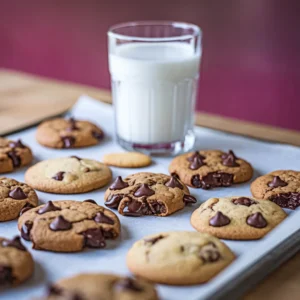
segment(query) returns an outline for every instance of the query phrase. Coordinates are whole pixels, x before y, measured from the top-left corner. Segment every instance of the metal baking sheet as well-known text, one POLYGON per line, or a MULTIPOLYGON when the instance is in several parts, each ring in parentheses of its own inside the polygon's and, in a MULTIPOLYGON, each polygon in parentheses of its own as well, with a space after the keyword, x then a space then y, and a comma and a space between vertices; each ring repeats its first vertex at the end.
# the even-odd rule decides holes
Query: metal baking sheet
MULTIPOLYGON (((89 249, 79 253, 60 253, 32 250, 30 242, 23 242, 32 253, 36 264, 34 276, 28 281, 18 287, 0 292, 0 299, 22 300, 42 295, 47 283, 82 272, 108 272, 129 275, 125 260, 127 251, 135 241, 146 235, 163 231, 180 230, 194 230, 189 221, 191 213, 204 201, 211 197, 226 196, 250 196, 250 182, 229 187, 211 190, 191 189, 191 193, 198 198, 198 203, 165 218, 148 216, 137 218, 119 216, 122 226, 122 233, 119 239, 109 244, 108 248, 99 250, 89 249)), ((214 279, 205 284, 188 287, 180 287, 157 285, 161 299, 167 300, 226 299, 234 299, 241 295, 247 288, 254 284, 276 266, 298 250, 300 238, 300 211, 288 211, 289 217, 281 224, 263 239, 258 241, 224 241, 236 253, 237 259, 214 279)), ((220 149, 224 150, 233 149, 237 155, 246 159, 252 164, 255 170, 253 180, 260 175, 279 169, 300 169, 300 148, 287 145, 273 144, 228 134, 222 132, 196 127, 197 143, 195 149, 220 149)), ((83 95, 69 113, 76 118, 89 120, 95 122, 105 130, 107 136, 102 144, 90 148, 67 150, 57 150, 44 148, 35 141, 36 127, 8 136, 13 139, 22 138, 23 142, 31 146, 35 156, 35 162, 46 159, 74 155, 101 160, 104 154, 122 150, 115 142, 113 136, 114 129, 112 107, 83 95)), ((80 201, 90 198, 95 200, 102 206, 105 187, 91 193, 68 195, 49 194, 38 192, 41 204, 51 200, 70 199, 80 201)), ((126 176, 134 172, 145 171, 168 173, 168 168, 171 158, 162 158, 154 157, 152 166, 141 169, 124 169, 112 168, 114 177, 119 175, 126 176)), ((17 229, 17 220, 0 223, 0 235, 9 238, 19 233, 17 229)), ((24 182, 25 167, 16 172, 5 175, 24 182)))

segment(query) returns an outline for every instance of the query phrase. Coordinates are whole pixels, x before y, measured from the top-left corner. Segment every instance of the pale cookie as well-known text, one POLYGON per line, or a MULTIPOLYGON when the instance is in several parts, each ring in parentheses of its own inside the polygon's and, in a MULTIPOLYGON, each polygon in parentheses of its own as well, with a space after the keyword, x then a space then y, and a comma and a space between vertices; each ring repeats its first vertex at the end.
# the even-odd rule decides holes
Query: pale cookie
POLYGON ((3 138, 0 137, 0 173, 4 173, 11 172, 15 169, 19 167, 21 167, 30 164, 33 158, 32 152, 31 152, 30 148, 23 144, 21 140, 14 141, 3 138))
POLYGON ((45 192, 63 194, 83 193, 103 187, 111 181, 112 175, 111 170, 105 165, 97 161, 88 159, 82 159, 76 156, 69 157, 51 159, 40 162, 29 168, 25 174, 25 180, 29 185, 38 190, 45 192))
POLYGON ((98 144, 104 137, 104 132, 98 127, 94 124, 90 122, 86 121, 76 120, 74 118, 66 119, 60 118, 56 118, 51 120, 45 121, 38 126, 36 134, 36 138, 39 143, 44 146, 52 148, 76 148, 90 146, 98 144))
POLYGON ((191 196, 187 187, 175 177, 169 176, 164 174, 160 174, 145 172, 141 172, 128 176, 123 180, 119 175, 106 192, 104 197, 105 199, 105 205, 110 208, 117 208, 120 214, 127 216, 131 216, 135 217, 145 215, 167 216, 183 208, 187 204, 192 203, 196 203, 197 200, 192 196, 191 196))
POLYGON ((200 232, 209 233, 219 238, 239 240, 249 240, 260 239, 285 219, 286 213, 277 205, 269 201, 258 200, 254 198, 235 196, 237 197, 217 198, 212 198, 203 203, 191 216, 191 223, 194 228, 200 232))
POLYGON ((0 177, 0 221, 6 221, 15 219, 19 216, 20 212, 24 209, 25 210, 34 207, 38 206, 38 198, 36 192, 30 187, 27 184, 21 183, 13 179, 2 177, 0 177))
POLYGON ((60 252, 72 252, 81 251, 84 247, 103 248, 106 246, 106 239, 114 239, 118 237, 120 233, 120 223, 118 217, 111 211, 88 201, 81 202, 69 200, 59 201, 51 202, 29 210, 22 214, 18 221, 18 227, 24 240, 32 241, 34 249, 55 251, 60 252))
POLYGON ((289 170, 279 170, 257 178, 251 185, 251 191, 253 196, 262 199, 270 200, 277 204, 283 208, 295 209, 300 206, 300 172, 289 170))
POLYGON ((159 300, 155 289, 152 284, 141 279, 137 279, 126 277, 122 277, 111 274, 80 274, 73 277, 63 279, 48 287, 47 296, 39 299, 44 300, 99 300, 159 300))
POLYGON ((13 285, 17 285, 29 278, 33 274, 34 270, 34 263, 31 255, 24 246, 21 242, 19 237, 16 237, 11 240, 6 239, 1 237, 0 240, 0 287, 8 286, 13 285))
POLYGON ((147 155, 142 153, 136 152, 126 152, 122 153, 114 153, 106 154, 103 158, 103 162, 108 165, 124 168, 137 168, 149 166, 151 163, 151 158, 147 155))
POLYGON ((148 236, 143 239, 136 242, 129 251, 127 257, 127 265, 132 273, 145 279, 158 283, 176 285, 185 285, 198 284, 206 282, 216 275, 233 261, 235 256, 227 246, 217 238, 205 233, 182 231, 161 233, 148 236))
POLYGON ((198 151, 181 155, 174 158, 169 167, 170 173, 179 177, 182 182, 189 186, 197 188, 208 189, 216 187, 225 187, 230 186, 235 183, 245 182, 251 179, 253 174, 253 170, 250 164, 241 158, 237 158, 231 150, 227 153, 217 150, 207 150, 205 151, 198 151))

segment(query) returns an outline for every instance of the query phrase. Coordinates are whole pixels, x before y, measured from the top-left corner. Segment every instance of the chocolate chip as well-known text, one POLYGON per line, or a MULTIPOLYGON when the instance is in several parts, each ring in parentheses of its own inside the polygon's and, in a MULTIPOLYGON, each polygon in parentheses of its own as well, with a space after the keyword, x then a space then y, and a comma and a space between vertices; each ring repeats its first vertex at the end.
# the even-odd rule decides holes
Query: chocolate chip
POLYGON ((134 195, 135 197, 150 196, 156 193, 151 189, 149 187, 147 184, 143 184, 135 191, 134 195))
POLYGON ((7 266, 0 265, 0 285, 12 284, 14 280, 13 271, 12 273, 12 268, 7 266))
POLYGON ((190 169, 192 170, 196 170, 203 166, 204 165, 205 165, 204 161, 199 157, 196 156, 189 166, 190 169))
POLYGON ((92 131, 92 136, 99 141, 103 139, 104 137, 104 133, 102 132, 92 131))
POLYGON ((196 198, 194 196, 185 194, 183 198, 183 202, 186 204, 193 204, 197 202, 196 198))
POLYGON ((147 243, 151 243, 149 244, 153 245, 159 241, 160 240, 164 238, 164 236, 160 235, 149 239, 145 239, 143 240, 147 243))
POLYGON ((275 176, 272 181, 268 183, 268 186, 274 188, 279 187, 283 187, 288 185, 289 184, 282 180, 281 179, 279 176, 275 176))
POLYGON ((27 206, 23 207, 19 214, 19 216, 23 215, 26 211, 30 210, 34 207, 30 207, 28 206, 26 207, 27 206))
POLYGON ((220 227, 228 225, 230 223, 230 219, 225 215, 222 212, 218 211, 215 216, 210 219, 209 224, 214 227, 220 227))
POLYGON ((68 126, 66 130, 68 131, 79 130, 79 129, 76 124, 76 120, 75 119, 71 117, 69 120, 70 125, 68 126))
POLYGON ((192 155, 187 158, 187 159, 189 162, 193 162, 196 157, 201 158, 199 159, 204 160, 206 157, 202 155, 197 151, 195 151, 192 155))
POLYGON ((176 187, 180 189, 183 189, 183 185, 181 184, 177 178, 177 177, 172 175, 170 179, 171 180, 168 180, 165 184, 165 186, 172 188, 176 188, 176 187))
POLYGON ((6 240, 6 239, 2 241, 2 246, 5 247, 13 247, 23 251, 27 251, 27 250, 21 242, 20 238, 21 237, 17 236, 15 237, 11 240, 6 240))
POLYGON ((64 148, 69 148, 73 147, 73 146, 75 142, 75 138, 71 136, 63 136, 65 137, 61 137, 61 139, 63 143, 64 148))
POLYGON ((86 199, 88 200, 84 200, 83 202, 87 202, 92 203, 98 205, 96 201, 92 199, 86 199))
POLYGON ((112 195, 110 199, 104 203, 107 207, 112 208, 118 208, 119 205, 121 200, 123 199, 123 195, 118 195, 118 194, 116 195, 112 195))
POLYGON ((28 241, 30 241, 30 232, 33 226, 33 223, 31 221, 27 221, 22 225, 21 230, 21 234, 22 238, 28 241))
POLYGON ((232 156, 234 159, 234 160, 238 159, 235 154, 232 150, 229 150, 227 155, 227 153, 222 154, 221 158, 224 160, 225 159, 229 156, 228 155, 232 156))
POLYGON ((233 183, 233 174, 226 173, 222 172, 211 172, 204 176, 201 180, 199 176, 200 175, 194 175, 192 178, 192 185, 195 187, 199 188, 208 189, 216 187, 224 187, 231 186, 233 183))
POLYGON ((89 247, 96 248, 104 248, 106 245, 105 239, 102 231, 101 228, 92 228, 94 229, 89 229, 82 233, 85 238, 85 245, 89 247))
POLYGON ((83 160, 79 157, 77 156, 70 156, 70 158, 73 158, 78 160, 79 161, 83 160))
POLYGON ((8 157, 12 160, 13 166, 14 167, 20 167, 21 163, 21 160, 19 156, 18 156, 14 150, 13 150, 11 151, 10 151, 7 153, 8 157))
POLYGON ((114 230, 112 229, 102 229, 103 236, 107 239, 113 239, 115 236, 114 230))
POLYGON ((58 181, 62 181, 64 177, 65 172, 61 171, 59 172, 54 176, 51 178, 57 180, 58 181))
POLYGON ((165 214, 167 210, 165 204, 163 202, 159 201, 151 201, 150 206, 150 208, 153 214, 156 215, 161 214, 165 214))
POLYGON ((60 287, 53 285, 49 285, 47 288, 47 296, 59 296, 63 295, 63 289, 60 287))
POLYGON ((88 173, 86 172, 90 172, 90 168, 86 167, 83 169, 83 172, 88 173))
POLYGON ((127 277, 128 278, 124 278, 117 281, 114 286, 115 289, 121 291, 128 290, 132 291, 139 292, 143 291, 143 288, 137 284, 138 283, 131 278, 127 277))
POLYGON ((114 221, 103 213, 104 212, 98 212, 94 218, 95 222, 100 223, 104 223, 113 225, 114 223, 114 221))
POLYGON ((142 210, 143 203, 135 200, 130 200, 127 204, 127 205, 123 210, 123 214, 126 216, 135 216, 133 217, 141 216, 143 214, 141 208, 142 210))
POLYGON ((232 202, 236 205, 241 205, 248 206, 248 207, 254 204, 257 204, 257 202, 253 200, 246 197, 239 197, 241 198, 234 199, 232 202))
POLYGON ((53 231, 59 231, 68 230, 72 228, 72 223, 68 221, 62 216, 58 216, 50 223, 49 228, 53 231))
POLYGON ((121 176, 118 176, 116 179, 109 188, 111 190, 118 190, 123 189, 129 186, 128 183, 123 181, 121 176))
POLYGON ((14 148, 18 147, 19 148, 26 148, 26 146, 22 143, 21 139, 16 140, 18 141, 12 141, 9 143, 9 147, 14 148))
POLYGON ((16 200, 22 200, 27 198, 27 196, 20 187, 18 187, 14 189, 9 192, 9 197, 16 200))
POLYGON ((258 212, 248 216, 248 217, 246 221, 248 225, 249 225, 256 228, 263 228, 267 226, 267 222, 263 216, 260 212, 258 212))
POLYGON ((215 244, 211 242, 211 243, 202 246, 198 254, 201 259, 202 259, 204 263, 218 261, 221 257, 220 253, 217 248, 215 244))
POLYGON ((295 209, 300 206, 300 193, 295 193, 289 192, 291 193, 285 193, 277 194, 269 198, 269 200, 270 200, 278 205, 283 208, 286 208, 294 210, 295 209))
POLYGON ((49 201, 48 203, 44 205, 37 211, 39 215, 40 214, 43 214, 47 212, 56 211, 58 211, 62 209, 54 205, 52 201, 49 201))
POLYGON ((223 154, 221 158, 222 158, 223 161, 222 162, 223 165, 231 167, 236 167, 240 165, 236 162, 236 160, 237 158, 232 150, 231 151, 230 149, 228 154, 223 154))

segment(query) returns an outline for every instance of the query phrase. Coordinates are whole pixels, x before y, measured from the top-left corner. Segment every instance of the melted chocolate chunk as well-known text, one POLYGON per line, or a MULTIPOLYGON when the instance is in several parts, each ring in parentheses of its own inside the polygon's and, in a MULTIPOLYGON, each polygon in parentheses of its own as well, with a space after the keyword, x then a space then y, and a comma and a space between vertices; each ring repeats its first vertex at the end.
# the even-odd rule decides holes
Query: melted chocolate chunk
POLYGON ((236 205, 241 205, 248 206, 248 207, 254 204, 257 204, 257 202, 253 200, 246 197, 239 197, 241 198, 234 199, 232 202, 236 205))
POLYGON ((270 200, 278 205, 283 208, 286 208, 294 210, 295 209, 300 206, 300 193, 296 193, 289 192, 291 193, 283 193, 275 195, 269 198, 269 200, 270 200))
POLYGON ((145 239, 143 240, 147 243, 151 243, 149 244, 153 245, 159 241, 160 240, 164 238, 164 236, 160 235, 149 239, 145 239))
POLYGON ((102 229, 103 236, 107 239, 113 239, 115 236, 114 231, 111 229, 102 229))
POLYGON ((9 147, 14 148, 18 147, 19 148, 26 148, 26 146, 22 143, 21 139, 16 140, 18 141, 12 141, 9 143, 9 147))
POLYGON ((88 200, 84 200, 83 202, 87 202, 92 203, 98 205, 96 201, 92 199, 86 199, 88 200))
POLYGON ((142 216, 143 214, 142 210, 143 206, 143 203, 135 200, 130 200, 127 204, 127 205, 128 206, 124 207, 123 212, 124 216, 131 216, 135 217, 142 216))
POLYGON ((10 151, 7 153, 8 157, 12 160, 13 166, 13 167, 17 168, 15 167, 20 167, 21 163, 21 159, 16 153, 13 149, 12 151, 10 151))
POLYGON ((121 176, 118 176, 116 179, 109 188, 111 190, 118 190, 123 189, 129 186, 128 183, 123 181, 121 176))
POLYGON ((85 245, 89 247, 96 248, 104 248, 106 245, 105 239, 102 231, 101 228, 92 228, 94 229, 89 229, 82 233, 85 238, 85 245))
POLYGON ((275 176, 272 181, 268 183, 268 186, 274 188, 279 187, 283 187, 288 185, 289 184, 282 180, 281 179, 279 176, 275 176))
POLYGON ((14 282, 14 278, 12 270, 12 268, 7 266, 1 265, 0 266, 0 283, 1 287, 3 285, 12 284, 14 282))
POLYGON ((258 212, 248 216, 248 217, 246 221, 248 225, 249 225, 256 228, 263 228, 267 226, 267 222, 266 220, 260 212, 258 212))
POLYGON ((171 180, 168 180, 165 184, 165 186, 172 188, 176 188, 176 187, 180 189, 183 189, 183 186, 179 181, 177 177, 172 175, 170 179, 171 180))
POLYGON ((33 208, 33 206, 29 207, 31 206, 27 206, 25 205, 21 210, 19 214, 19 216, 23 215, 25 212, 33 208))
POLYGON ((78 160, 78 161, 82 160, 80 157, 76 156, 70 156, 70 158, 73 158, 78 160))
POLYGON ((121 279, 116 282, 114 286, 115 289, 118 290, 122 291, 127 290, 133 291, 135 292, 139 292, 143 291, 143 288, 137 284, 138 283, 131 278, 127 277, 128 278, 121 279))
POLYGON ((71 136, 63 136, 65 137, 61 137, 61 139, 63 143, 64 148, 71 148, 74 144, 75 142, 75 138, 71 136))
POLYGON ((27 251, 27 250, 21 242, 20 238, 21 237, 17 236, 15 237, 11 240, 3 240, 2 242, 2 246, 5 247, 13 247, 23 251, 27 251))
POLYGON ((14 189, 9 192, 9 197, 16 200, 22 200, 27 198, 27 196, 20 187, 18 187, 14 189))
POLYGON ((98 223, 104 223, 113 225, 114 223, 114 221, 103 213, 104 212, 98 212, 94 218, 94 221, 98 223))
POLYGON ((196 175, 192 177, 192 185, 197 188, 210 189, 210 188, 219 187, 224 187, 231 186, 233 183, 233 174, 226 173, 222 172, 213 172, 209 173, 201 179, 200 179, 199 175, 196 175))
POLYGON ((199 256, 203 261, 205 263, 210 262, 208 263, 218 261, 221 257, 220 253, 217 248, 215 244, 211 242, 203 246, 202 247, 199 252, 198 254, 199 256))
POLYGON ((238 159, 232 150, 229 150, 228 153, 226 153, 222 154, 221 158, 224 160, 225 159, 229 156, 231 156, 235 159, 234 160, 238 159))
POLYGON ((102 132, 92 131, 92 136, 99 141, 103 139, 104 137, 104 133, 102 132))
POLYGON ((43 214, 47 212, 56 211, 58 211, 62 209, 54 205, 52 201, 49 201, 49 202, 40 208, 37 212, 39 214, 43 214))
POLYGON ((118 195, 118 194, 116 195, 112 195, 110 199, 104 203, 107 207, 112 208, 118 208, 119 205, 121 200, 123 199, 123 195, 118 195))
POLYGON ((72 223, 68 221, 62 216, 58 216, 50 223, 49 228, 53 231, 59 231, 68 230, 72 228, 72 223))
POLYGON ((198 156, 195 156, 195 157, 189 166, 189 169, 193 170, 197 170, 198 169, 204 165, 205 165, 204 161, 198 156))
POLYGON ((79 129, 76 124, 77 121, 73 118, 71 117, 69 120, 70 125, 67 129, 68 131, 79 130, 79 129))
POLYGON ((31 221, 27 221, 22 225, 21 230, 21 234, 22 238, 28 241, 32 240, 30 238, 30 232, 33 226, 33 223, 31 221))
POLYGON ((57 180, 58 181, 62 181, 64 177, 65 172, 61 171, 62 172, 59 172, 54 176, 51 178, 57 180))
POLYGON ((134 195, 135 197, 150 196, 156 193, 151 189, 149 187, 147 184, 143 184, 135 191, 134 195))
POLYGON ((196 198, 195 197, 191 195, 187 195, 185 194, 183 198, 183 202, 186 204, 193 204, 197 202, 196 198))
POLYGON ((210 219, 209 224, 214 227, 220 227, 228 225, 230 223, 230 219, 225 215, 222 212, 218 211, 215 216, 210 219))
POLYGON ((223 165, 231 167, 236 167, 240 165, 236 162, 236 160, 237 158, 232 150, 231 151, 230 149, 228 154, 223 154, 221 158, 222 158, 223 162, 222 163, 223 165))
POLYGON ((165 214, 167 210, 166 207, 163 202, 157 201, 153 201, 150 203, 150 207, 151 211, 154 215, 162 214, 165 214))
POLYGON ((206 157, 202 155, 197 151, 195 152, 190 156, 186 159, 190 162, 193 162, 196 157, 202 159, 200 160, 204 160, 206 157))

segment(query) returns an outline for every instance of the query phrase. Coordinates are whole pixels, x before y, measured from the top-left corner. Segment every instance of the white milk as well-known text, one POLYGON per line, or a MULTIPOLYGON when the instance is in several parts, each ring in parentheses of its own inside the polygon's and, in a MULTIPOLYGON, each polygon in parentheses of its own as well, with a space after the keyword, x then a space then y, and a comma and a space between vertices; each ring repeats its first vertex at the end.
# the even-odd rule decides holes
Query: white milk
POLYGON ((185 136, 193 125, 193 113, 196 94, 200 55, 195 55, 190 44, 175 43, 134 43, 117 46, 113 54, 109 54, 109 64, 112 80, 113 96, 115 103, 117 133, 120 138, 128 142, 144 144, 166 143, 179 141, 183 141, 185 136))

